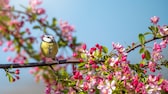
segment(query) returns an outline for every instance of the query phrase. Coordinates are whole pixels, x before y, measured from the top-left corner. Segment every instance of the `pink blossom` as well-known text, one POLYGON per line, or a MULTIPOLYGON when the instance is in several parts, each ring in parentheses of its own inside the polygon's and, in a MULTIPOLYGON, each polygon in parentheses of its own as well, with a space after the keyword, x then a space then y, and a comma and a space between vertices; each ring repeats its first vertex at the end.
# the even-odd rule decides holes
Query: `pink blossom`
POLYGON ((88 83, 85 82, 83 87, 84 91, 86 91, 90 88, 89 87, 88 83))
POLYGON ((142 54, 141 57, 143 59, 145 59, 146 56, 144 55, 146 54, 142 54))
POLYGON ((156 68, 156 63, 151 61, 148 63, 148 68, 149 68, 151 72, 155 72, 156 68))
POLYGON ((25 62, 25 60, 21 60, 17 63, 22 64, 26 63, 25 62))
POLYGON ((10 55, 8 58, 7 56, 7 61, 10 62, 12 61, 12 57, 10 55))
POLYGON ((158 25, 159 33, 163 36, 168 34, 168 29, 167 25, 163 25, 163 26, 158 25))
POLYGON ((74 52, 73 55, 73 57, 77 57, 78 55, 78 54, 74 52))
POLYGON ((87 47, 85 43, 83 44, 82 45, 82 49, 85 50, 86 50, 87 47))
POLYGON ((168 44, 167 40, 164 40, 160 42, 160 44, 162 48, 166 48, 167 46, 167 42, 168 44))
POLYGON ((51 86, 52 85, 48 84, 47 85, 45 89, 45 93, 47 94, 51 94, 51 89, 52 91, 51 86))
POLYGON ((39 9, 36 9, 36 12, 38 15, 45 14, 45 9, 41 8, 37 8, 39 9))
POLYGON ((153 24, 157 24, 159 20, 159 17, 155 16, 151 17, 150 19, 153 24))
POLYGON ((91 77, 89 76, 91 75, 87 75, 85 78, 87 81, 90 80, 91 77))
POLYGON ((0 41, 0 46, 4 45, 3 44, 3 41, 1 39, 0 41))
POLYGON ((118 56, 117 58, 113 57, 110 59, 110 66, 114 66, 115 64, 118 65, 119 61, 119 60, 118 56))
POLYGON ((83 79, 82 74, 78 71, 76 71, 73 77, 75 78, 73 79, 83 79))
POLYGON ((7 52, 8 50, 7 46, 6 48, 5 46, 3 49, 4 52, 7 52))
POLYGON ((127 61, 127 56, 122 56, 122 61, 127 61))
POLYGON ((93 53, 96 49, 97 48, 94 47, 90 48, 90 52, 89 50, 90 54, 94 54, 93 53))
POLYGON ((2 7, 9 8, 9 0, 1 0, 0 4, 2 7))
POLYGON ((41 18, 40 17, 40 22, 42 25, 44 21, 45 22, 48 16, 46 16, 41 18))
POLYGON ((161 87, 164 91, 168 92, 168 80, 163 80, 162 85, 161 83, 161 87))
POLYGON ((39 67, 35 67, 31 69, 30 69, 29 73, 33 74, 39 71, 39 67))
POLYGON ((13 52, 15 50, 15 46, 14 48, 13 46, 8 49, 13 52))
POLYGON ((69 23, 65 21, 64 23, 61 19, 60 24, 60 28, 62 32, 61 33, 64 38, 69 41, 72 41, 72 33, 74 30, 74 26, 69 24, 69 23))
POLYGON ((101 92, 103 94, 112 94, 112 93, 116 88, 115 83, 116 85, 116 81, 114 79, 112 82, 108 80, 105 80, 105 82, 103 81, 101 81, 97 87, 101 92))
POLYGON ((162 50, 160 45, 155 42, 154 45, 153 50, 159 52, 163 51, 162 50))
POLYGON ((29 4, 31 7, 31 8, 35 9, 36 7, 37 6, 41 4, 42 4, 42 0, 30 0, 29 3, 29 4))
POLYGON ((32 34, 31 33, 29 28, 25 28, 27 29, 25 30, 28 35, 32 34))
POLYGON ((152 57, 155 62, 163 58, 163 55, 161 54, 162 50, 162 45, 158 44, 155 42, 154 45, 152 55, 152 57))
POLYGON ((138 85, 139 81, 138 76, 135 76, 132 81, 131 84, 135 87, 138 85))
POLYGON ((9 40, 11 41, 7 41, 7 43, 8 49, 13 43, 13 41, 9 40))

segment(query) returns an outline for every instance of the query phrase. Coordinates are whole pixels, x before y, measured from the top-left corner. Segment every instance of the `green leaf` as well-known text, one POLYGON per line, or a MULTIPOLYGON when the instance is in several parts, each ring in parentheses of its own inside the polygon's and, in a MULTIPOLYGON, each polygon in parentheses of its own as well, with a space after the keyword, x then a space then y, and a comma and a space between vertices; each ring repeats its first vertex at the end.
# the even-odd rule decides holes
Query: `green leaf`
POLYGON ((36 14, 32 14, 30 21, 35 21, 37 19, 37 15, 36 14))
POLYGON ((86 59, 87 57, 85 53, 81 53, 81 57, 82 59, 86 59))
POLYGON ((32 27, 34 28, 32 29, 41 29, 41 27, 37 25, 32 27))
POLYGON ((27 32, 22 31, 24 32, 20 32, 21 35, 23 35, 27 32))
POLYGON ((97 57, 101 57, 100 51, 98 50, 97 49, 94 53, 94 56, 97 57))
POLYGON ((145 43, 145 38, 143 34, 139 34, 139 40, 142 45, 145 43))
POLYGON ((144 35, 154 34, 152 32, 145 32, 144 35))
POLYGON ((13 77, 11 76, 12 75, 7 72, 6 76, 8 77, 9 81, 9 82, 13 82, 13 77))
POLYGON ((31 56, 35 59, 35 60, 40 61, 41 59, 39 54, 35 54, 31 56))
POLYGON ((155 27, 153 26, 149 26, 151 27, 147 27, 153 32, 155 31, 155 27))
POLYGON ((88 94, 86 92, 82 91, 80 91, 79 94, 88 94))
POLYGON ((53 18, 52 23, 52 27, 55 27, 57 23, 57 22, 56 18, 53 18))
POLYGON ((140 54, 144 53, 145 49, 143 46, 139 51, 140 54))
POLYGON ((144 50, 146 51, 144 52, 146 60, 150 60, 151 58, 150 52, 148 50, 144 50))
POLYGON ((84 61, 83 63, 79 63, 78 66, 78 68, 81 68, 85 66, 85 65, 84 61))
POLYGON ((10 18, 7 16, 5 16, 1 15, 0 17, 0 21, 6 22, 4 21, 10 21, 10 18))
POLYGON ((108 48, 104 46, 103 47, 103 51, 104 53, 108 53, 108 48))
POLYGON ((66 47, 68 45, 68 41, 64 41, 60 40, 58 42, 59 47, 66 47))
POLYGON ((162 83, 164 79, 160 79, 158 82, 158 84, 161 84, 162 83))
POLYGON ((15 48, 18 54, 19 52, 20 54, 21 48, 20 46, 15 46, 15 48))
POLYGON ((145 66, 146 63, 143 59, 140 63, 140 64, 144 64, 145 66))

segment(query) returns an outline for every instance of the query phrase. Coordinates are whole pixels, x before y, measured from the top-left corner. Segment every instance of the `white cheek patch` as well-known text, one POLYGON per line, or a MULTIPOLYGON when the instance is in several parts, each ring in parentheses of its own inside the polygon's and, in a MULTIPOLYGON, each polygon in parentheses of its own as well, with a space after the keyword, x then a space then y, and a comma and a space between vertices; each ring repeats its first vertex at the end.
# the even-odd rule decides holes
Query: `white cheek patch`
POLYGON ((49 38, 43 37, 43 41, 47 42, 51 42, 53 41, 49 38))

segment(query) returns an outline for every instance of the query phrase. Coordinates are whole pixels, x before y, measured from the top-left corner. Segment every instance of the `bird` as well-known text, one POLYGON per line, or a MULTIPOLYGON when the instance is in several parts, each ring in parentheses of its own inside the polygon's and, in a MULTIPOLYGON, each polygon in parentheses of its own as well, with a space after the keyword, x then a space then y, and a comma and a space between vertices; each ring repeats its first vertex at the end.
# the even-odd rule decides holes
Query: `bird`
POLYGON ((56 57, 55 59, 57 52, 58 54, 58 48, 59 48, 57 43, 54 38, 54 36, 49 34, 46 34, 42 36, 42 41, 40 45, 41 51, 44 56, 48 58, 52 58, 52 60, 56 60, 56 57))

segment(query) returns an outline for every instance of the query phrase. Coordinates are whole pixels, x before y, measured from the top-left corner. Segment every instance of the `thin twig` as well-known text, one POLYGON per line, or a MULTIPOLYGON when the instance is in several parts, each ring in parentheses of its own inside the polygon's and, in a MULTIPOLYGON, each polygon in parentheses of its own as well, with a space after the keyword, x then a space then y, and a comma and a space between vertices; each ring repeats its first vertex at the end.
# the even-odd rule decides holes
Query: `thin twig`
MULTIPOLYGON (((164 38, 168 37, 168 35, 164 35, 164 36, 157 38, 158 37, 154 37, 148 40, 146 40, 144 44, 146 44, 150 42, 155 40, 164 38)), ((140 44, 137 45, 127 50, 126 53, 128 53, 132 51, 137 48, 143 46, 140 44)))

